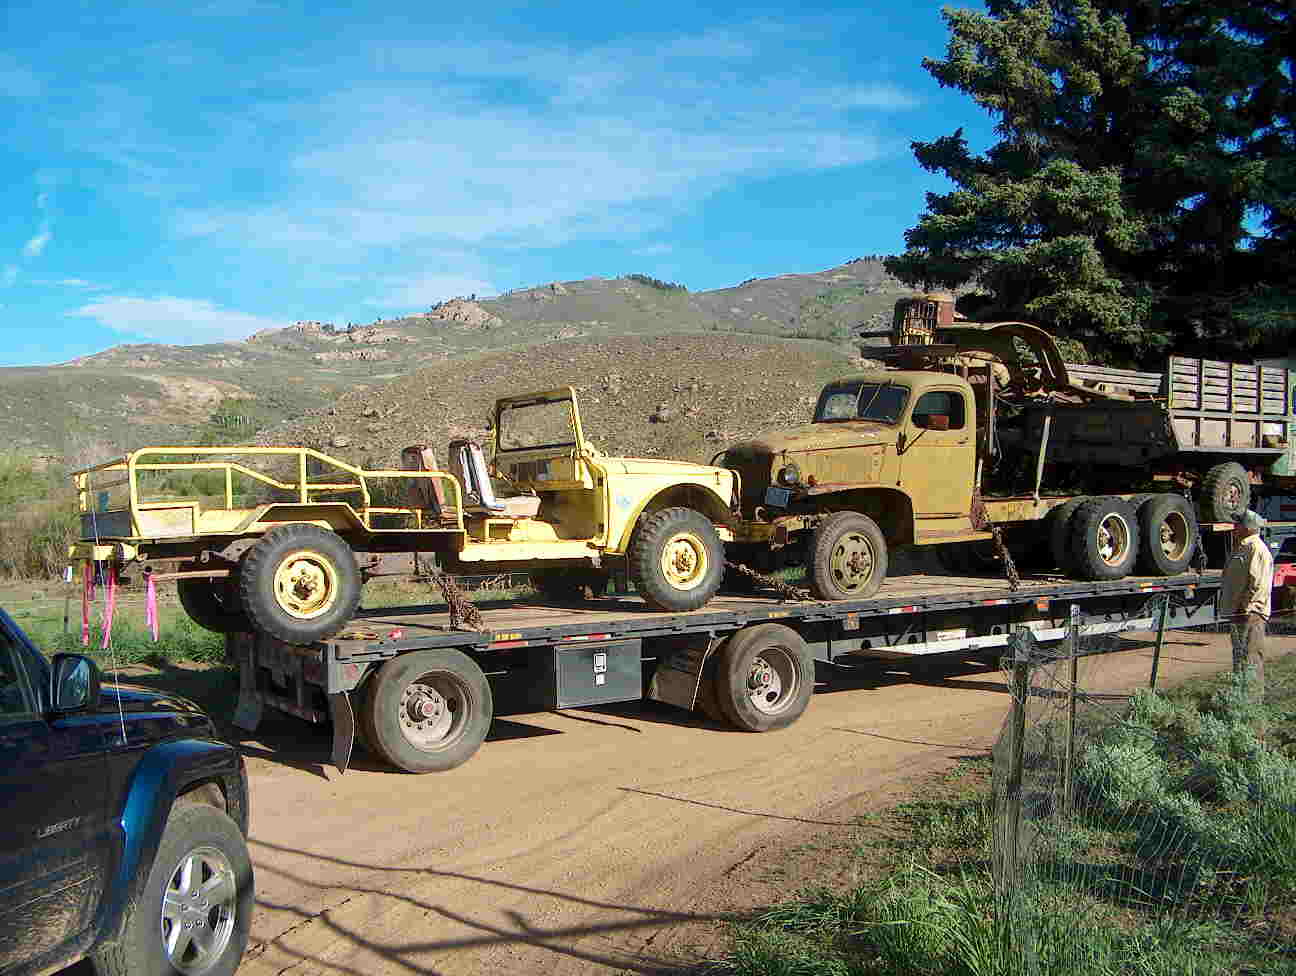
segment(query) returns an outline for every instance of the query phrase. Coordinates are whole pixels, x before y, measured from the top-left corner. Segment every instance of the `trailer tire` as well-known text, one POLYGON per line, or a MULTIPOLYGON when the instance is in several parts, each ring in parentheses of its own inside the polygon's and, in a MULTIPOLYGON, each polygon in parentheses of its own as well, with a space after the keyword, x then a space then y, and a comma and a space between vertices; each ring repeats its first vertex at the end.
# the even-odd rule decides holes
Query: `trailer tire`
POLYGON ((339 632, 352 617, 361 597, 361 578, 351 547, 334 532, 309 523, 289 523, 272 529, 245 554, 240 572, 240 593, 245 611, 259 630, 289 644, 308 644, 339 632))
POLYGON ((888 565, 887 545, 881 530, 871 517, 852 511, 834 512, 824 518, 814 530, 808 562, 810 587, 817 598, 833 601, 870 598, 878 591, 886 577, 888 565))
POLYGON ((560 601, 580 601, 586 599, 585 591, 587 586, 595 598, 605 593, 611 576, 607 571, 590 567, 569 567, 533 571, 529 574, 531 585, 543 596, 560 601))
POLYGON ((493 699, 488 679, 473 659, 453 648, 435 648, 410 652, 386 661, 368 683, 361 726, 368 745, 381 759, 402 770, 414 773, 445 771, 463 763, 475 753, 487 735, 493 716, 493 699))
POLYGON ((762 732, 790 726, 805 710, 814 691, 815 669, 814 660, 808 646, 798 633, 785 625, 768 623, 744 628, 729 638, 718 651, 714 682, 714 693, 720 709, 731 724, 743 731, 762 732))
POLYGON ((1247 470, 1236 462, 1225 462, 1211 467, 1202 479, 1199 495, 1199 505, 1202 521, 1214 523, 1231 522, 1234 516, 1248 509, 1251 499, 1251 486, 1247 470))
POLYGON ((724 574, 724 546, 712 522, 706 515, 687 507, 674 507, 661 510, 647 517, 636 531, 636 538, 631 548, 630 562, 637 589, 646 603, 660 610, 679 612, 694 610, 704 606, 719 590, 724 574))
POLYGON ((237 587, 227 578, 206 579, 193 578, 176 580, 179 601, 189 618, 202 628, 215 633, 223 634, 252 631, 252 624, 241 604, 237 587))
POLYGON ((1047 538, 1052 565, 1065 574, 1075 573, 1075 568, 1071 550, 1071 525, 1074 514, 1089 498, 1084 495, 1072 499, 1053 509, 1048 515, 1047 538))
POLYGON ((1180 494, 1166 493, 1152 496, 1138 510, 1141 544, 1138 564, 1140 571, 1148 575, 1174 576, 1184 572, 1188 569, 1199 543, 1199 528, 1191 503, 1180 494))
POLYGON ((1122 498, 1110 496, 1086 500, 1071 517, 1071 551, 1076 575, 1085 580, 1117 580, 1129 575, 1136 563, 1139 553, 1139 523, 1133 508, 1122 498))

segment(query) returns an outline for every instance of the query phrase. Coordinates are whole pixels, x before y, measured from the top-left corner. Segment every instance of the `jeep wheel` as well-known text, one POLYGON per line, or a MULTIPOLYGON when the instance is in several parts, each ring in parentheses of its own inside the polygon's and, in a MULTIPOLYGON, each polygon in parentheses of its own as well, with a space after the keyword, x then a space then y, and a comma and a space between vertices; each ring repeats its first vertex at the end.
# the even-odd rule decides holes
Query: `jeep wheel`
POLYGON ((870 517, 854 512, 837 512, 826 517, 815 530, 812 538, 810 560, 810 584, 815 597, 832 601, 867 599, 875 594, 886 577, 888 562, 886 542, 877 524, 870 517))
POLYGON ((237 587, 227 578, 209 579, 191 578, 177 580, 177 593, 180 603, 191 620, 204 629, 220 634, 251 631, 251 622, 240 603, 237 587))
POLYGON ((121 941, 101 947, 92 957, 97 971, 104 976, 233 976, 247 945, 253 902, 253 875, 245 841, 236 824, 221 810, 204 804, 174 806, 140 897, 128 905, 121 941))
POLYGON ((662 510, 648 517, 640 526, 630 554, 630 563, 637 587, 645 602, 658 609, 679 612, 697 609, 706 604, 718 591, 724 575, 724 547, 713 524, 707 516, 689 508, 677 507, 662 510))
POLYGON ((607 571, 590 567, 574 567, 541 570, 530 572, 530 584, 544 597, 560 601, 577 601, 586 599, 585 590, 589 589, 595 599, 605 593, 611 576, 607 571))
POLYGON ((430 649, 403 654, 386 662, 369 681, 360 724, 367 746, 392 765, 407 772, 422 773, 448 770, 463 763, 476 752, 489 730, 493 715, 493 698, 487 678, 473 659, 455 649, 430 649))
POLYGON ((260 630, 289 644, 308 644, 336 633, 346 625, 360 601, 361 579, 353 552, 342 538, 330 531, 311 524, 295 523, 273 528, 246 553, 240 573, 240 592, 246 613, 260 630))
POLYGON ((803 713, 814 691, 815 669, 813 656, 802 637, 789 627, 772 623, 748 627, 733 635, 718 649, 712 692, 722 712, 733 725, 744 731, 762 732, 789 726, 803 713))
POLYGON ((1251 499, 1251 486, 1247 471, 1237 462, 1225 462, 1209 468, 1202 480, 1198 499, 1202 520, 1211 523, 1222 523, 1231 522, 1232 518, 1249 507, 1251 499))

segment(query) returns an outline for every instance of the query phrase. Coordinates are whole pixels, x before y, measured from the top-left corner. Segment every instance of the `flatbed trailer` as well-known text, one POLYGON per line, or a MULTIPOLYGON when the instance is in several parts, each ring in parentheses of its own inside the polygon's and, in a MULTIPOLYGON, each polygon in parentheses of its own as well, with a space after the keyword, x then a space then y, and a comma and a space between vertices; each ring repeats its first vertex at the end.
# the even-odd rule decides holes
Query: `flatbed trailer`
POLYGON ((585 707, 647 698, 704 713, 714 719, 755 733, 788 726, 803 713, 814 690, 816 665, 848 669, 875 660, 993 652, 1025 629, 1040 643, 1065 638, 1075 606, 1081 636, 1157 627, 1150 597, 1170 594, 1165 628, 1182 628, 1214 622, 1218 572, 1092 582, 1026 576, 1015 590, 999 577, 919 575, 891 578, 873 599, 836 603, 721 594, 702 610, 683 613, 654 611, 635 596, 612 596, 573 602, 538 601, 479 606, 481 629, 467 630, 444 609, 416 606, 362 610, 338 636, 310 645, 288 645, 262 633, 227 634, 227 654, 239 667, 241 688, 234 724, 254 732, 266 707, 316 723, 333 722, 333 764, 345 771, 357 734, 375 755, 409 772, 446 770, 467 760, 484 740, 493 716, 493 686, 506 682, 531 711, 585 707))

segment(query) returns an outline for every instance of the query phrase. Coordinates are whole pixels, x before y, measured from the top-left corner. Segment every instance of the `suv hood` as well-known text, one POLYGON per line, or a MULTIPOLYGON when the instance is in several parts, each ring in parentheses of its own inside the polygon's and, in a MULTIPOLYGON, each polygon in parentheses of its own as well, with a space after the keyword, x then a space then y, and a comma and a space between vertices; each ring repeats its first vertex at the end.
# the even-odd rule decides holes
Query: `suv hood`
POLYGON ((814 423, 760 434, 751 440, 731 445, 727 452, 752 454, 763 453, 774 455, 856 447, 877 444, 894 444, 897 428, 869 421, 843 421, 830 423, 814 423))
POLYGON ((100 711, 117 712, 119 702, 123 713, 130 714, 147 712, 206 717, 198 705, 187 699, 178 696, 157 692, 132 684, 104 683, 101 689, 100 711))
POLYGON ((94 713, 98 722, 117 739, 124 729, 126 745, 140 747, 178 737, 217 738, 214 723, 199 706, 187 699, 127 684, 106 683, 102 685, 100 704, 94 713))

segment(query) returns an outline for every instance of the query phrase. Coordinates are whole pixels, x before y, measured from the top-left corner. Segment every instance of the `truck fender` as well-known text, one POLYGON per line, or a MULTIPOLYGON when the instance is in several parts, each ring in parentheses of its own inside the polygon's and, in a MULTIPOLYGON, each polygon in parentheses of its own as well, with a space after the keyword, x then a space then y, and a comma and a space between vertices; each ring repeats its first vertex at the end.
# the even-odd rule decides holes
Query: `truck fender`
POLYGON ((720 533, 722 540, 731 541, 725 533, 733 521, 727 501, 709 486, 694 482, 685 482, 666 487, 641 502, 632 512, 626 523, 620 539, 615 540, 615 547, 609 546, 609 552, 628 553, 635 532, 646 513, 670 507, 687 507, 700 512, 722 529, 720 533))
POLYGON ((158 744, 149 749, 140 760, 131 777, 118 823, 120 858, 112 875, 103 901, 101 931, 105 940, 114 941, 122 937, 127 908, 140 896, 176 797, 185 792, 191 784, 219 779, 225 788, 227 813, 246 837, 248 820, 248 800, 240 773, 241 757, 226 743, 205 739, 183 739, 158 744))

